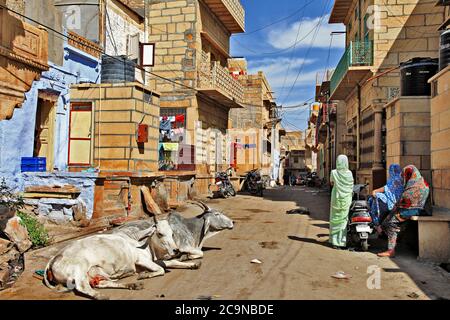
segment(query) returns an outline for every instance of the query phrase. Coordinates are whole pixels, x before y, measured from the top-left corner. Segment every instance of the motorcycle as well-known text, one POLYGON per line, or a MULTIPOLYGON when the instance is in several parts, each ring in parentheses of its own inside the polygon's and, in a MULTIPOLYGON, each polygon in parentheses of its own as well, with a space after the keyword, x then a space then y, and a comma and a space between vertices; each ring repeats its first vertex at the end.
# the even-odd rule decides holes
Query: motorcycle
MULTIPOLYGON (((224 172, 217 172, 215 176, 215 181, 214 185, 217 187, 217 191, 223 198, 227 198, 230 196, 236 196, 236 192, 231 182, 229 177, 232 176, 232 168, 230 167, 224 172)), ((211 194, 211 185, 212 187, 211 183, 209 186, 210 192, 211 194)))
POLYGON ((305 181, 306 186, 311 187, 316 187, 318 184, 320 179, 319 178, 318 174, 315 172, 311 172, 313 173, 308 173, 307 177, 306 178, 306 183, 305 181))
POLYGON ((363 251, 367 251, 369 246, 368 241, 369 235, 374 231, 372 220, 369 209, 367 200, 361 197, 361 192, 367 188, 368 184, 358 184, 353 186, 353 200, 349 212, 349 220, 347 230, 348 238, 352 243, 360 245, 363 251))
POLYGON ((247 171, 246 177, 244 183, 244 189, 252 194, 257 194, 261 196, 262 198, 263 194, 264 186, 264 182, 261 177, 261 175, 259 171, 259 169, 255 169, 248 172, 247 171))

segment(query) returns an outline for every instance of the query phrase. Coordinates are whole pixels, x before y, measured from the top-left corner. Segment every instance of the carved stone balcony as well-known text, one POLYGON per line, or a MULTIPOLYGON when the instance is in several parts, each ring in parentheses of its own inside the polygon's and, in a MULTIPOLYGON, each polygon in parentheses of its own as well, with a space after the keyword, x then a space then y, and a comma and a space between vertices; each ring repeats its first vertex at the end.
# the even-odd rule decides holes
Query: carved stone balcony
POLYGON ((219 62, 211 62, 209 53, 202 52, 202 55, 200 67, 198 71, 198 90, 219 103, 230 108, 241 108, 244 101, 244 89, 241 83, 232 76, 227 68, 222 67, 219 62))
POLYGON ((221 21, 230 32, 231 33, 241 33, 245 32, 245 11, 242 5, 239 0, 204 0, 205 3, 210 9, 221 21))
POLYGON ((4 8, 0 8, 0 120, 8 119, 12 117, 15 108, 21 106, 24 101, 26 92, 30 90, 34 80, 38 79, 43 71, 48 70, 48 32, 24 22, 4 8))

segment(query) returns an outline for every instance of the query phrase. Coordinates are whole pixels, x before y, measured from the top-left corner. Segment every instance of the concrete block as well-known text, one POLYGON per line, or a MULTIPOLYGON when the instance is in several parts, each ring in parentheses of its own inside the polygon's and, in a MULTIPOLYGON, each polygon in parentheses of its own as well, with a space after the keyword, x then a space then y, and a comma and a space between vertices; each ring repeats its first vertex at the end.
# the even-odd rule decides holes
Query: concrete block
POLYGON ((444 149, 446 150, 432 151, 431 156, 431 162, 432 168, 433 170, 440 169, 450 169, 450 149, 444 149))
POLYGON ((440 263, 450 263, 450 230, 448 222, 434 221, 419 221, 419 258, 434 261, 440 263))

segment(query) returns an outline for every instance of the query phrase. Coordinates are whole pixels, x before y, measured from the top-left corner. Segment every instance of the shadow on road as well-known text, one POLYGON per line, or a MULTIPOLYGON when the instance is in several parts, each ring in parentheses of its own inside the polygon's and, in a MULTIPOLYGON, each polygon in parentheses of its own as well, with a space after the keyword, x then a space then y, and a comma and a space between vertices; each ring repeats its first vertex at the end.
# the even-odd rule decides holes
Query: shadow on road
POLYGON ((322 242, 315 239, 301 237, 293 236, 288 236, 289 239, 292 240, 308 243, 316 244, 321 245, 326 247, 331 248, 331 246, 328 241, 326 241, 322 242))

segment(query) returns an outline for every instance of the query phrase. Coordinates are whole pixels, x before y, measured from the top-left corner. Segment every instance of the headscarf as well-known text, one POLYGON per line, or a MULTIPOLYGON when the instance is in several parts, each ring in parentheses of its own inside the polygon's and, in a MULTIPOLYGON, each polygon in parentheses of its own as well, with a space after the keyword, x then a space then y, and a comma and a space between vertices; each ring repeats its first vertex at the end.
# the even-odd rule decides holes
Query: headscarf
POLYGON ((336 169, 331 171, 331 179, 334 183, 334 188, 336 188, 336 195, 338 198, 342 198, 346 197, 350 195, 351 196, 353 192, 354 181, 352 172, 347 168, 349 168, 348 159, 346 155, 339 155, 336 162, 336 169))
POLYGON ((377 198, 387 204, 389 210, 392 210, 401 198, 404 190, 403 179, 401 174, 402 172, 400 165, 396 164, 391 164, 389 168, 389 177, 386 185, 384 189, 384 193, 378 193, 377 198))
POLYGON ((400 201, 398 207, 404 209, 423 209, 429 194, 429 186, 428 184, 421 175, 418 169, 413 165, 407 165, 403 170, 402 175, 404 179, 404 191, 400 201))

